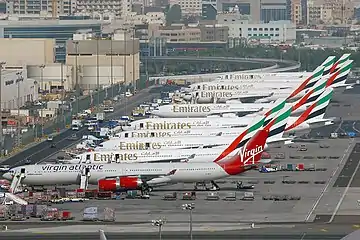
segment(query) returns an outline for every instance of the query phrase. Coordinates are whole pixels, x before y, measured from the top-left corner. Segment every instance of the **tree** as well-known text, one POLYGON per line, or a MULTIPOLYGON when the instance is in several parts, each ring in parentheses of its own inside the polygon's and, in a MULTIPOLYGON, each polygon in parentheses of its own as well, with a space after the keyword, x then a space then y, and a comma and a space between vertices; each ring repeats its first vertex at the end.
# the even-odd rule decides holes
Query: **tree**
POLYGON ((173 4, 175 5, 172 5, 166 15, 166 25, 170 25, 177 22, 181 22, 180 21, 182 17, 181 7, 177 4, 173 4))

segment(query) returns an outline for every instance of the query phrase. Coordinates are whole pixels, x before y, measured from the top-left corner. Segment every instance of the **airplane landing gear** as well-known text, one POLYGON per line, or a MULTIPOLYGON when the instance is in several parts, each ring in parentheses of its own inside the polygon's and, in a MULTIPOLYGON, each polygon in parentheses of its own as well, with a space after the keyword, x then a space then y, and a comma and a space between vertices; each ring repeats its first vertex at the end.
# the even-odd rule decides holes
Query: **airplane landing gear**
POLYGON ((220 187, 213 181, 211 181, 212 187, 211 191, 212 190, 219 191, 220 189, 220 187))
POLYGON ((200 189, 198 188, 202 188, 207 191, 216 191, 220 190, 220 187, 213 181, 209 182, 211 183, 211 187, 208 186, 206 182, 201 182, 195 183, 194 187, 194 191, 196 191, 200 189))

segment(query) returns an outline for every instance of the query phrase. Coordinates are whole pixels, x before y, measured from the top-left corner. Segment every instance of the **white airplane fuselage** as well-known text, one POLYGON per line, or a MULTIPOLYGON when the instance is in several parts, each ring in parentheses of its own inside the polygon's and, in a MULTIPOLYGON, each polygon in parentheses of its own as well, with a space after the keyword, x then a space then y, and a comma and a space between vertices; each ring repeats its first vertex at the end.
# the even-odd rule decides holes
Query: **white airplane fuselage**
MULTIPOLYGON (((183 118, 206 117, 211 116, 232 114, 245 115, 256 113, 260 115, 266 112, 266 110, 272 107, 274 103, 231 103, 227 104, 183 104, 163 105, 152 111, 151 114, 159 117, 166 118, 183 118)), ((300 107, 293 112, 293 114, 297 114, 302 113, 307 108, 305 107, 300 107)))
MULTIPOLYGON (((80 184, 80 174, 83 168, 86 167, 90 169, 89 184, 97 184, 100 179, 121 177, 134 176, 154 176, 153 180, 147 181, 147 184, 151 186, 153 185, 175 183, 181 182, 188 183, 214 180, 230 176, 218 164, 211 162, 205 163, 144 163, 138 164, 134 163, 130 164, 64 164, 30 165, 18 167, 12 170, 17 172, 24 168, 26 177, 22 180, 22 184, 43 186, 46 185, 61 185, 80 184), (174 170, 177 170, 171 175, 167 174, 174 170)), ((11 180, 11 173, 4 174, 4 178, 11 180)))

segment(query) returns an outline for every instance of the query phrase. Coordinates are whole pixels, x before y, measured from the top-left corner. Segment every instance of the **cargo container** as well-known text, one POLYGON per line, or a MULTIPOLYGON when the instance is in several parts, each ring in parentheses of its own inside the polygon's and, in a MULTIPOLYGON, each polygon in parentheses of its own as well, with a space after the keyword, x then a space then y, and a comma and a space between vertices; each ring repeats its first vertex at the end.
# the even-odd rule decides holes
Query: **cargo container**
POLYGON ((58 218, 56 219, 64 221, 68 220, 72 220, 75 218, 71 215, 73 214, 69 211, 59 211, 58 214, 58 218))
POLYGON ((104 210, 104 217, 103 221, 108 222, 114 222, 115 220, 115 210, 111 208, 105 207, 104 210))
POLYGON ((287 167, 286 167, 288 171, 294 171, 296 168, 297 167, 293 164, 287 164, 287 167))
POLYGON ((8 208, 8 206, 4 205, 0 205, 0 221, 4 221, 9 219, 8 208))
POLYGON ((303 163, 299 163, 296 167, 296 170, 299 171, 304 171, 304 164, 303 163))
POLYGON ((48 206, 40 204, 36 204, 35 206, 34 204, 34 210, 32 216, 32 217, 39 218, 43 215, 44 211, 48 208, 46 207, 48 206))
POLYGON ((97 197, 97 199, 106 200, 107 200, 111 199, 112 195, 112 192, 98 192, 97 197))
POLYGON ((88 207, 84 209, 83 216, 83 221, 97 221, 99 220, 98 213, 98 207, 88 207))
POLYGON ((43 221, 53 221, 57 219, 58 215, 58 209, 56 208, 48 208, 44 210, 40 220, 43 221))

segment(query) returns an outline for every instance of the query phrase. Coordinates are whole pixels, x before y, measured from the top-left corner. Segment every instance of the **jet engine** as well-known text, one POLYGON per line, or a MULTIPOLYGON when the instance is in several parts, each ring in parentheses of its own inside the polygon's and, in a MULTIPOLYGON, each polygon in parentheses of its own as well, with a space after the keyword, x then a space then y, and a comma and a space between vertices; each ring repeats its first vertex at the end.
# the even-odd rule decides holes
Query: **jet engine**
POLYGON ((117 177, 119 178, 106 179, 102 179, 98 181, 98 189, 101 191, 112 191, 114 192, 124 190, 135 190, 139 188, 140 188, 143 183, 143 182, 140 178, 136 177, 117 177))

